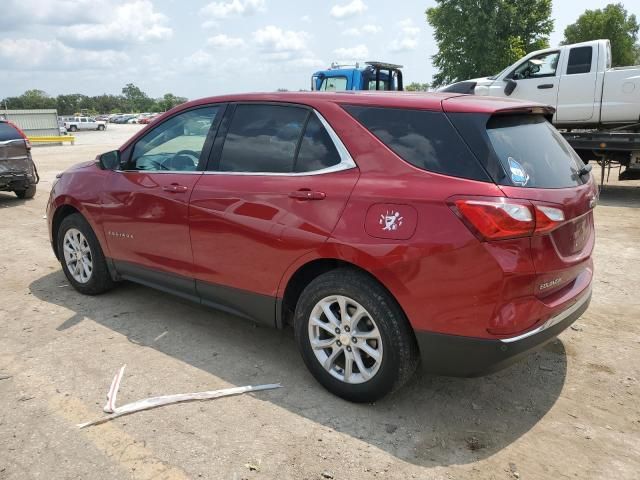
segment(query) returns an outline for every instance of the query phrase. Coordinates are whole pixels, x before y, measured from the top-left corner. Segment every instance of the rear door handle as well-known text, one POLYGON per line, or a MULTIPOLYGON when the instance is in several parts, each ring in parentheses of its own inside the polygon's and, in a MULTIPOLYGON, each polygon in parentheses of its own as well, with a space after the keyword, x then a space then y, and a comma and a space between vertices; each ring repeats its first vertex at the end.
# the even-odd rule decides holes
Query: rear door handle
POLYGON ((538 89, 550 89, 554 87, 554 84, 542 84, 537 86, 538 89))
POLYGON ((289 197, 300 200, 321 200, 325 199, 326 195, 324 192, 316 191, 312 191, 309 189, 301 189, 296 191, 289 193, 289 197))
POLYGON ((183 193, 187 191, 189 187, 175 183, 173 183, 168 185, 164 185, 162 188, 163 190, 172 193, 183 193))

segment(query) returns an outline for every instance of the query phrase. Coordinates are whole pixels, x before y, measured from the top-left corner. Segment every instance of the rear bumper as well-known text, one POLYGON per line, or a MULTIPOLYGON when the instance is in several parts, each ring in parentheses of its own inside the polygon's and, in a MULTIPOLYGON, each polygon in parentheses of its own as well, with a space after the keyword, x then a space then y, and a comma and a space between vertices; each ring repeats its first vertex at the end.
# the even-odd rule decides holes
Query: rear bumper
POLYGON ((27 188, 31 185, 37 183, 35 178, 31 174, 27 173, 10 173, 6 172, 4 173, 0 173, 0 191, 5 191, 22 190, 27 188))
POLYGON ((470 377, 479 376, 500 370, 520 360, 532 352, 538 349, 556 337, 578 319, 588 308, 591 298, 590 286, 572 305, 537 328, 514 337, 499 339, 484 339, 420 331, 415 331, 416 338, 419 346, 424 370, 433 373, 442 375, 470 377))

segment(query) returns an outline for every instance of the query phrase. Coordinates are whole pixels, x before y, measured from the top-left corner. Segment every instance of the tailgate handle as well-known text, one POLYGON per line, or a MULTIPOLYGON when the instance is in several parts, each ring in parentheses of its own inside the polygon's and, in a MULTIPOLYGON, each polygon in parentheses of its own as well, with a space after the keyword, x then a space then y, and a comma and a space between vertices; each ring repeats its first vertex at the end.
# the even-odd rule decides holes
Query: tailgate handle
POLYGON ((163 190, 172 193, 182 193, 187 191, 188 187, 177 183, 173 183, 168 185, 164 185, 162 188, 163 190))
POLYGON ((300 200, 322 200, 326 198, 326 194, 324 192, 316 191, 312 191, 309 189, 301 189, 296 191, 289 193, 289 197, 300 200))
POLYGON ((550 89, 554 87, 554 84, 542 84, 537 86, 538 89, 550 89))

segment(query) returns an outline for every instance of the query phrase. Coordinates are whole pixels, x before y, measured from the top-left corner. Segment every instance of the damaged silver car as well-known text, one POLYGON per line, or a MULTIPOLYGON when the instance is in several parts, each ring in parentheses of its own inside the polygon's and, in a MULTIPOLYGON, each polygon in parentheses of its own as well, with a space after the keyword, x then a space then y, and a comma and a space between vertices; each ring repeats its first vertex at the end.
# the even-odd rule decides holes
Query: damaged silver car
POLYGON ((18 198, 25 199, 34 198, 36 191, 36 185, 39 180, 38 172, 31 156, 31 147, 28 139, 24 133, 14 124, 6 120, 0 119, 0 191, 13 191, 18 198))

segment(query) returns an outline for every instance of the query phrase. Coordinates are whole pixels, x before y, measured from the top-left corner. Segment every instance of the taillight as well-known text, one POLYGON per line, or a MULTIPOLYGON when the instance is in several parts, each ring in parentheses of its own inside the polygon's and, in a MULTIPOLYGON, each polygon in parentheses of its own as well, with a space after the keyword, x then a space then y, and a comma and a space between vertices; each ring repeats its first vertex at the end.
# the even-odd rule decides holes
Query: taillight
POLYGON ((535 205, 528 201, 513 200, 505 198, 461 199, 454 199, 452 206, 467 226, 482 240, 498 240, 530 236, 536 234, 542 234, 547 233, 556 228, 564 221, 564 212, 558 208, 539 205, 535 205))
POLYGON ((558 208, 540 205, 535 205, 536 221, 535 233, 546 233, 555 229, 561 223, 565 220, 564 212, 558 208))

